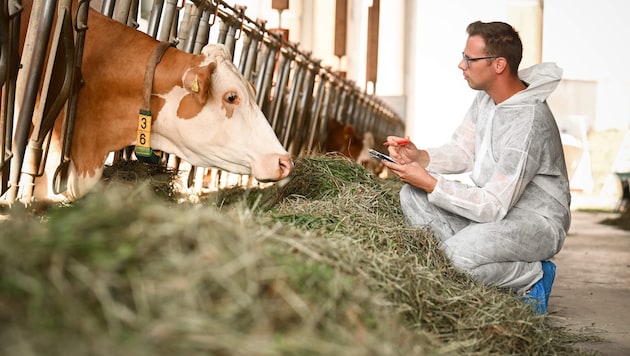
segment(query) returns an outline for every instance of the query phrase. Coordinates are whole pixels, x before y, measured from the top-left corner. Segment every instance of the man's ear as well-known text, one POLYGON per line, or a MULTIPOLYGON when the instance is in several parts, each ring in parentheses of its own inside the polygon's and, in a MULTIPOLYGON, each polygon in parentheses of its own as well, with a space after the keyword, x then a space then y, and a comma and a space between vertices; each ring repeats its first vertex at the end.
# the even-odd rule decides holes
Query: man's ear
POLYGON ((507 61, 504 57, 497 57, 494 62, 495 72, 498 74, 500 74, 507 70, 509 71, 509 67, 507 61))
POLYGON ((211 86, 211 78, 213 73, 216 68, 217 64, 216 62, 211 62, 206 66, 191 68, 185 73, 182 79, 184 88, 191 93, 194 98, 202 105, 206 103, 208 98, 211 86))

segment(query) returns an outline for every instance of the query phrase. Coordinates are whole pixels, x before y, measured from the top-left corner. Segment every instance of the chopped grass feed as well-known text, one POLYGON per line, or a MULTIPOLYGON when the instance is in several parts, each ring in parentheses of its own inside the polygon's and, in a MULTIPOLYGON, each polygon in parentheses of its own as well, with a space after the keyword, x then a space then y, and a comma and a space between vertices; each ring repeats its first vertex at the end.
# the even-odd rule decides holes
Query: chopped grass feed
POLYGON ((294 175, 286 185, 260 189, 232 189, 205 196, 201 203, 176 203, 157 193, 150 184, 111 184, 70 205, 52 207, 42 216, 19 206, 7 211, 0 230, 0 349, 3 354, 124 355, 279 355, 283 354, 370 355, 392 355, 581 354, 570 345, 585 338, 553 326, 510 293, 478 284, 449 265, 428 229, 411 228, 405 222, 398 201, 399 181, 378 179, 356 164, 342 158, 317 156, 296 158, 294 175))

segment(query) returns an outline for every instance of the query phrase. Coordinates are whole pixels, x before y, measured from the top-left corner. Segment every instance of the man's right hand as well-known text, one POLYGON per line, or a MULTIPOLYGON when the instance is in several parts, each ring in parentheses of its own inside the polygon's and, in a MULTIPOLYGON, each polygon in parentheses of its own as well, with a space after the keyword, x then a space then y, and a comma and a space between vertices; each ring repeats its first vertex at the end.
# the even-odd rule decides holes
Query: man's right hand
POLYGON ((403 138, 395 136, 388 136, 386 144, 388 148, 389 155, 401 164, 405 164, 415 162, 425 168, 429 162, 429 154, 424 150, 420 150, 407 138, 403 138))

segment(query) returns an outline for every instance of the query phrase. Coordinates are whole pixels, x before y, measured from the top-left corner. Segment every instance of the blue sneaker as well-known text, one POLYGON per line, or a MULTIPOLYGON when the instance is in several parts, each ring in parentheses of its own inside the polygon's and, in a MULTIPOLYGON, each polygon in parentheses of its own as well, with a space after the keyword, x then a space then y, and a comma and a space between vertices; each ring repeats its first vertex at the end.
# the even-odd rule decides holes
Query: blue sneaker
POLYGON ((550 261, 542 261, 543 276, 539 281, 535 283, 531 290, 527 292, 525 296, 522 298, 525 303, 532 304, 536 313, 540 315, 545 315, 547 312, 547 307, 555 275, 556 267, 554 263, 550 261))

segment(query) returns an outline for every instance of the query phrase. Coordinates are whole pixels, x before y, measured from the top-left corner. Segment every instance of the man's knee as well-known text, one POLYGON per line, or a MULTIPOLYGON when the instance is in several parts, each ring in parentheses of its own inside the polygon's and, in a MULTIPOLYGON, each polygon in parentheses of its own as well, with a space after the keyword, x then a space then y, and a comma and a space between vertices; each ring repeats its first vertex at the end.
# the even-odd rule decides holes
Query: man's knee
POLYGON ((413 218, 423 210, 422 205, 423 200, 419 191, 415 188, 409 184, 405 184, 400 190, 400 205, 407 220, 413 224, 418 222, 413 218))
POLYGON ((401 203, 407 203, 411 198, 412 192, 412 188, 410 185, 406 184, 402 186, 402 187, 399 194, 401 201, 401 203))
POLYGON ((406 183, 401 189, 399 195, 402 209, 406 212, 408 211, 415 210, 419 207, 427 204, 428 200, 425 192, 414 187, 406 183))
POLYGON ((451 262, 452 265, 457 268, 463 270, 470 272, 479 266, 479 261, 476 261, 470 254, 468 249, 461 246, 453 245, 452 242, 458 239, 450 239, 442 242, 440 248, 451 262))

